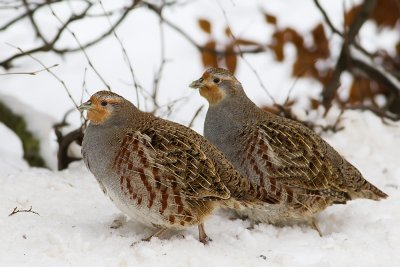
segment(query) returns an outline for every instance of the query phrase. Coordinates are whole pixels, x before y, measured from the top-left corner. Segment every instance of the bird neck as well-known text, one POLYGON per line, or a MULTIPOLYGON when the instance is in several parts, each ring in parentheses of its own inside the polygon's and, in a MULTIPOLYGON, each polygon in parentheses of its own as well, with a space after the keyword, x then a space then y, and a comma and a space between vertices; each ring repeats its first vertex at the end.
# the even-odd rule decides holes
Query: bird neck
POLYGON ((232 144, 237 142, 237 138, 246 126, 255 123, 266 116, 265 112, 259 108, 244 94, 221 101, 219 105, 210 106, 207 113, 204 125, 204 136, 220 149, 224 151, 228 155, 236 153, 235 148, 232 144))
POLYGON ((243 93, 243 94, 233 97, 228 97, 222 101, 217 105, 210 105, 207 115, 219 121, 223 118, 225 118, 231 122, 230 124, 234 126, 236 125, 241 125, 253 121, 257 121, 261 113, 265 113, 262 110, 243 93))

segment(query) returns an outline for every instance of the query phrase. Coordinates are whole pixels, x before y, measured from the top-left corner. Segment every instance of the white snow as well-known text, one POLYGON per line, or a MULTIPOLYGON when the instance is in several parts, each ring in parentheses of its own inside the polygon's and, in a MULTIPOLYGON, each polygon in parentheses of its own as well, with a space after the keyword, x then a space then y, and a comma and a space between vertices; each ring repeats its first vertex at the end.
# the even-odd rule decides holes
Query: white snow
MULTIPOLYGON (((323 234, 322 238, 313 230, 305 226, 282 227, 260 224, 249 230, 250 221, 230 220, 232 214, 222 210, 206 222, 206 231, 213 240, 207 247, 197 242, 197 228, 171 234, 162 240, 156 238, 147 243, 138 241, 152 232, 130 219, 118 229, 111 229, 110 225, 123 215, 101 191, 97 183, 81 162, 76 162, 63 172, 29 167, 22 157, 22 145, 13 132, 0 123, 0 267, 27 266, 31 267, 52 266, 262 266, 400 266, 400 231, 398 225, 400 221, 400 123, 387 125, 369 112, 347 111, 341 121, 345 129, 335 134, 325 133, 324 138, 360 170, 368 180, 389 194, 389 198, 379 202, 358 200, 345 205, 332 206, 318 216, 319 226, 323 234), (31 209, 40 214, 20 213, 8 216, 15 209, 31 209)), ((252 1, 222 0, 204 0, 200 1, 180 1, 180 5, 165 10, 165 17, 181 27, 201 45, 208 37, 198 29, 196 18, 208 18, 213 23, 213 36, 219 40, 225 40, 223 34, 226 22, 220 6, 225 10, 230 25, 236 36, 257 40, 263 43, 269 42, 274 26, 265 24, 261 10, 278 17, 278 28, 293 27, 303 33, 309 32, 322 17, 311 1, 286 0, 252 1)), ((51 169, 55 168, 57 147, 51 127, 63 117, 73 106, 61 84, 45 71, 35 75, 0 75, 0 99, 9 103, 13 111, 28 118, 28 128, 40 138, 42 153, 51 169)), ((206 103, 195 91, 188 89, 188 84, 202 74, 199 54, 194 47, 174 31, 165 26, 167 64, 160 85, 159 103, 164 104, 184 96, 189 96, 169 118, 187 124, 199 106, 206 103)), ((152 87, 153 77, 160 64, 159 20, 151 11, 141 8, 133 11, 117 30, 132 62, 136 77, 148 91, 152 87)), ((292 45, 286 45, 285 50, 286 61, 276 63, 272 54, 246 56, 272 95, 280 102, 286 99, 288 91, 293 87, 292 96, 300 97, 300 104, 294 108, 303 119, 314 119, 323 126, 334 121, 339 111, 333 109, 324 120, 314 111, 306 115, 303 109, 307 96, 317 96, 322 85, 308 79, 295 80, 290 76, 292 64, 296 55, 292 45)), ((86 50, 97 69, 114 90, 136 103, 129 72, 116 39, 110 36, 102 43, 86 50)), ((84 71, 87 67, 86 85, 90 94, 105 87, 90 69, 82 53, 68 54, 63 59, 49 52, 34 55, 48 66, 59 64, 53 71, 65 82, 76 102, 81 100, 84 71)), ((18 52, 6 43, 25 49, 33 48, 38 42, 33 40, 32 29, 26 20, 0 34, 0 59, 18 52)), ((237 76, 251 98, 258 104, 271 103, 252 71, 243 61, 239 60, 237 76)), ((360 33, 360 42, 368 48, 389 47, 399 39, 398 33, 393 31, 378 32, 373 24, 365 24, 360 33)), ((105 19, 82 22, 71 28, 83 43, 109 26, 105 19)), ((320 0, 338 29, 343 23, 343 1, 320 0)), ((42 10, 36 18, 45 30, 45 36, 51 36, 60 25, 48 10, 42 10)), ((14 72, 26 72, 41 69, 31 58, 18 59, 14 72)), ((80 10, 79 4, 69 1, 70 7, 58 5, 54 9, 62 19, 67 18, 71 7, 76 11, 80 10)), ((326 29, 331 42, 332 54, 338 55, 342 41, 326 29)), ((107 10, 126 5, 126 1, 102 0, 107 10)), ((67 33, 62 36, 62 46, 76 46, 75 40, 67 33)), ((205 114, 205 109, 195 122, 194 129, 201 133, 205 114)), ((80 124, 77 111, 67 120, 74 126, 80 124)), ((0 11, 1 20, 11 19, 13 10, 0 11)), ((345 88, 352 80, 343 74, 342 84, 345 88)), ((346 0, 347 9, 361 0, 346 0)), ((166 116, 162 110, 159 115, 166 116)))
POLYGON ((206 222, 206 231, 213 240, 209 245, 205 246, 198 242, 196 228, 170 234, 164 239, 153 238, 150 242, 137 242, 152 232, 131 219, 118 229, 111 229, 110 224, 121 214, 101 191, 97 183, 81 162, 73 164, 68 170, 58 172, 35 168, 29 168, 3 176, 0 180, 0 217, 0 266, 394 266, 399 263, 400 230, 398 226, 400 219, 399 201, 400 197, 400 150, 399 125, 387 126, 370 113, 346 112, 343 121, 346 130, 324 137, 336 148, 360 169, 367 179, 389 194, 389 198, 379 202, 359 200, 343 205, 332 206, 318 216, 318 223, 323 234, 322 238, 313 230, 305 226, 282 227, 260 224, 249 230, 250 221, 230 220, 231 213, 221 211, 206 222), (8 216, 14 208, 31 209, 40 214, 20 213, 8 216))

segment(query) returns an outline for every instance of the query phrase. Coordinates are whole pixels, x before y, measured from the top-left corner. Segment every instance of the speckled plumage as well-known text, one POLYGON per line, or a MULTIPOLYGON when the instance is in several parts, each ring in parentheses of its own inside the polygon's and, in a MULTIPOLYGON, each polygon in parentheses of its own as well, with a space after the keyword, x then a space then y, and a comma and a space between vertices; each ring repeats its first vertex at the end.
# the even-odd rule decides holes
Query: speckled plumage
POLYGON ((259 195, 259 199, 268 199, 265 194, 257 193, 255 187, 235 169, 225 156, 203 137, 187 127, 165 120, 156 117, 151 114, 140 111, 131 103, 119 95, 105 91, 100 91, 93 95, 88 102, 84 103, 81 107, 88 110, 88 117, 91 121, 84 135, 82 151, 84 161, 89 170, 93 173, 103 190, 120 209, 132 218, 160 230, 155 235, 161 234, 165 229, 172 228, 178 229, 194 225, 199 225, 199 237, 202 242, 207 241, 202 222, 218 207, 229 207, 239 209, 257 202, 256 198, 251 196, 259 195))
POLYGON ((366 180, 357 169, 342 157, 328 144, 311 130, 299 123, 261 110, 247 97, 239 81, 227 70, 215 68, 211 68, 205 72, 200 79, 193 82, 190 87, 200 88, 200 94, 208 100, 210 105, 206 117, 204 128, 204 136, 220 149, 240 172, 256 184, 266 188, 268 194, 280 196, 279 188, 289 188, 296 196, 295 201, 285 201, 265 206, 263 210, 246 209, 240 213, 249 217, 255 221, 277 224, 290 224, 300 222, 307 222, 313 224, 313 216, 333 203, 345 203, 349 200, 357 198, 365 198, 377 200, 388 196, 366 180), (222 95, 217 102, 210 94, 222 95))

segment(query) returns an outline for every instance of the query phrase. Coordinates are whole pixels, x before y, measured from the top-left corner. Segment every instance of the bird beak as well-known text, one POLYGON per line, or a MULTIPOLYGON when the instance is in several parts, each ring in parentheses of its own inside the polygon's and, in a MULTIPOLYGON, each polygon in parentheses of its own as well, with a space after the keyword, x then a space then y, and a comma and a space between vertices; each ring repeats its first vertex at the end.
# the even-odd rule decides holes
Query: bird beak
POLYGON ((204 85, 204 79, 202 78, 199 79, 194 81, 188 86, 191 88, 195 89, 199 89, 203 87, 204 85))
POLYGON ((91 104, 92 106, 92 102, 89 100, 86 102, 81 104, 78 108, 79 111, 83 111, 91 109, 92 108, 91 104))

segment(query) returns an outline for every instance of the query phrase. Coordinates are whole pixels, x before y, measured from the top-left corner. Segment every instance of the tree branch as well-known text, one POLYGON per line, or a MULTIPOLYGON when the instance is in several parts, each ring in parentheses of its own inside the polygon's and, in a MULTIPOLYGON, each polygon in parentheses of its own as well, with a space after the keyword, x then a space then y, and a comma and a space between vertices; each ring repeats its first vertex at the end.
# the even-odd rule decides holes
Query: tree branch
POLYGON ((341 76, 342 72, 348 68, 349 60, 351 56, 349 52, 349 46, 354 43, 355 38, 363 24, 367 20, 369 15, 372 11, 376 4, 377 0, 365 0, 348 31, 344 36, 342 48, 334 71, 331 79, 327 86, 324 89, 322 93, 322 103, 328 110, 339 86, 341 76))

